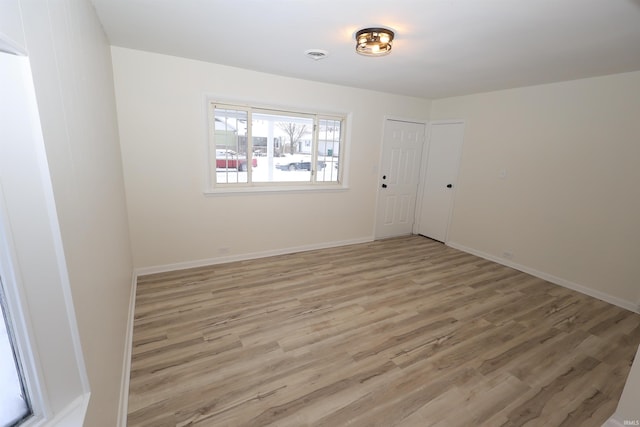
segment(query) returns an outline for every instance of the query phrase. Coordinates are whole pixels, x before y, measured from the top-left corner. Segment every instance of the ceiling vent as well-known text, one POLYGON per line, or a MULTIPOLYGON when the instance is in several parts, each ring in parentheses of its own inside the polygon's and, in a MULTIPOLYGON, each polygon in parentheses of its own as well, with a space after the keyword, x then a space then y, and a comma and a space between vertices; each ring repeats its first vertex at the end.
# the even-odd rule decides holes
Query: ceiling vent
POLYGON ((324 58, 328 56, 328 52, 326 50, 316 49, 309 49, 304 52, 306 56, 316 61, 324 58))

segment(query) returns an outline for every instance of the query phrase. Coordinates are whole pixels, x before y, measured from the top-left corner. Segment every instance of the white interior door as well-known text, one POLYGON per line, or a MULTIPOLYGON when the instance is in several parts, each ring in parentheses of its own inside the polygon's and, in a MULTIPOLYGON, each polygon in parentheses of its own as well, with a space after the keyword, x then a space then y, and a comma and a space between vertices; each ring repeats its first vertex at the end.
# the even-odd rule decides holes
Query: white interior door
POLYGON ((464 123, 433 123, 430 127, 430 137, 428 147, 426 172, 419 216, 418 233, 442 242, 446 242, 448 229, 451 216, 462 147, 464 127, 464 123))
POLYGON ((376 239, 411 234, 413 227, 422 153, 425 131, 425 124, 386 119, 385 123, 381 165, 379 180, 378 197, 376 217, 376 239))

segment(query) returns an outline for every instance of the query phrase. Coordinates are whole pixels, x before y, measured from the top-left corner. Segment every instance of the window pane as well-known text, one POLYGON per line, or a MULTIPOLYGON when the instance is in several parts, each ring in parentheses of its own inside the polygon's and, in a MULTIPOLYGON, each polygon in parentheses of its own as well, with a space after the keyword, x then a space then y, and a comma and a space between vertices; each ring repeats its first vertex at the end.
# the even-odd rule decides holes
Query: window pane
POLYGON ((299 117, 259 112, 254 112, 252 116, 252 132, 254 144, 254 152, 259 153, 258 167, 253 170, 252 178, 253 182, 311 182, 313 119, 309 117, 299 117))
POLYGON ((12 339, 11 331, 6 309, 4 295, 0 288, 0 310, 2 319, 0 321, 0 425, 5 426, 12 426, 17 425, 23 420, 31 415, 31 410, 25 390, 23 379, 20 370, 14 343, 12 339))
MULTIPOLYGON (((248 150, 247 129, 248 115, 247 111, 216 108, 214 110, 214 125, 213 146, 210 151, 216 157, 210 161, 215 162, 216 170, 216 183, 248 183, 248 162, 252 160, 247 155, 248 150)), ((254 160, 253 165, 257 164, 254 160)))
POLYGON ((319 165, 325 167, 319 167, 316 180, 324 182, 339 182, 339 175, 340 169, 339 160, 342 131, 341 126, 341 120, 329 119, 319 119, 318 149, 317 156, 319 165))
POLYGON ((209 154, 209 167, 215 167, 215 173, 211 172, 212 189, 217 186, 226 187, 225 191, 233 187, 287 188, 286 184, 296 184, 312 186, 317 183, 328 184, 339 184, 344 165, 340 158, 343 147, 344 117, 338 116, 319 115, 307 112, 287 111, 241 105, 219 104, 210 102, 209 154))

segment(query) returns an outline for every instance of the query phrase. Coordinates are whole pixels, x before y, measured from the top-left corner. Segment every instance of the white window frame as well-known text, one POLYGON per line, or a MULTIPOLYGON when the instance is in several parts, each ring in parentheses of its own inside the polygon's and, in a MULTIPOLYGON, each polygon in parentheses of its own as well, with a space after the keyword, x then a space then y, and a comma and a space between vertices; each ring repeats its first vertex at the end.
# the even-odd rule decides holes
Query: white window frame
MULTIPOLYGON (((90 397, 90 390, 79 337, 53 193, 29 61, 22 50, 10 50, 0 55, 15 55, 16 60, 4 69, 15 82, 15 92, 8 93, 5 99, 17 108, 19 118, 1 132, 4 143, 1 148, 3 173, 0 177, 0 268, 11 323, 33 414, 19 427, 79 426, 83 424, 90 397), (52 318, 57 329, 52 337, 49 329, 52 318), (69 383, 63 384, 62 377, 69 378, 69 383), (48 311, 33 308, 45 306, 48 311)), ((0 48, 6 46, 0 33, 0 48)))
POLYGON ((350 114, 344 113, 330 113, 314 112, 307 109, 261 105, 257 103, 246 103, 234 101, 222 101, 211 96, 205 96, 206 136, 206 147, 205 154, 206 162, 205 195, 219 195, 245 193, 283 192, 336 191, 348 191, 348 143, 350 114), (319 120, 336 120, 341 122, 340 130, 337 181, 316 181, 317 173, 314 167, 311 173, 311 180, 307 182, 296 181, 252 182, 252 168, 247 169, 247 183, 215 183, 216 173, 215 160, 215 139, 214 112, 215 108, 220 108, 247 112, 247 163, 251 164, 253 156, 253 138, 251 125, 253 113, 260 113, 309 118, 313 119, 314 127, 312 132, 311 153, 311 165, 317 164, 318 152, 319 120))
MULTIPOLYGON (((45 408, 41 376, 37 363, 37 353, 33 344, 30 339, 32 335, 30 326, 25 308, 25 298, 14 261, 15 253, 12 243, 11 232, 7 226, 7 216, 4 205, 0 199, 0 275, 2 279, 1 285, 4 289, 8 311, 7 315, 9 326, 14 334, 16 349, 20 366, 32 412, 32 416, 25 421, 20 426, 31 426, 36 425, 43 420, 45 408)), ((0 185, 0 196, 4 195, 0 185)))

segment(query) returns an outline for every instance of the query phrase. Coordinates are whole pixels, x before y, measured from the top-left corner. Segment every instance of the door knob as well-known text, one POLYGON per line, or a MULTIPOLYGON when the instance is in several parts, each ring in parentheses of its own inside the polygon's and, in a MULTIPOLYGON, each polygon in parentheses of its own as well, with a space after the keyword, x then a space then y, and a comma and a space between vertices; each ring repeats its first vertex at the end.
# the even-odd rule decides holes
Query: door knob
POLYGON ((452 184, 449 184, 445 187, 450 188, 454 187, 453 186, 452 184))
POLYGON ((383 182, 382 187, 383 188, 387 188, 387 184, 384 184, 383 182))

